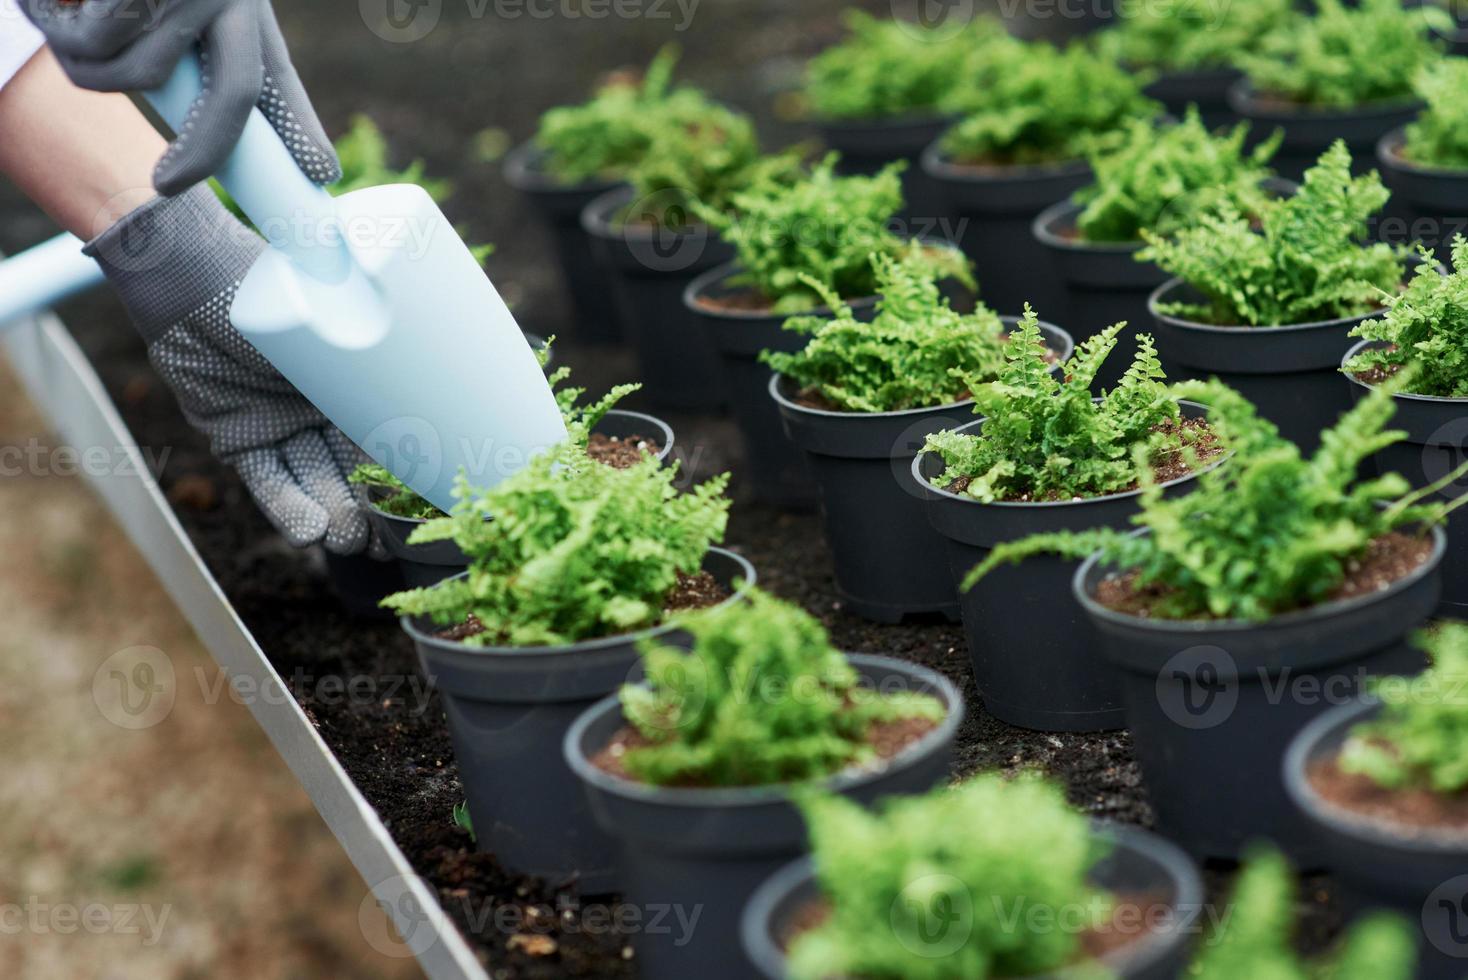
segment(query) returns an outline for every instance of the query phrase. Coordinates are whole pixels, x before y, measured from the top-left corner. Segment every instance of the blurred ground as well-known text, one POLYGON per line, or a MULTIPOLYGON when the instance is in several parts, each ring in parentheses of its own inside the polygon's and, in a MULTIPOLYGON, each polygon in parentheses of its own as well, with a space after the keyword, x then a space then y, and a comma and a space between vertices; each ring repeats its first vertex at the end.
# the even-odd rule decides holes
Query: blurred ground
MULTIPOLYGON (((365 942, 357 914, 366 889, 305 795, 245 708, 225 697, 211 698, 214 665, 141 559, 79 477, 15 474, 10 452, 0 493, 0 695, 0 742, 6 750, 0 782, 0 976, 10 980, 193 980, 284 980, 303 977, 406 978, 422 976, 411 960, 381 957, 365 942), (110 722, 93 696, 94 677, 106 686, 110 655, 140 644, 163 650, 182 681, 168 716, 148 729, 128 730, 110 722)), ((0 371, 0 447, 53 446, 44 424, 6 367, 0 371)))

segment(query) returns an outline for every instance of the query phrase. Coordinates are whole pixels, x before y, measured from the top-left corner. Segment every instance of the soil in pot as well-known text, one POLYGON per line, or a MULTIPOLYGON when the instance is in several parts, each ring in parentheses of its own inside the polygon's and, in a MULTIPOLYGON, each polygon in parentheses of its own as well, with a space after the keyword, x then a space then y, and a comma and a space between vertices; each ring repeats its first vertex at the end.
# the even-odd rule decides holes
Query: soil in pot
MULTIPOLYGON (((551 879, 577 880, 584 894, 598 894, 612 890, 618 883, 612 860, 612 842, 596 825, 575 777, 561 758, 561 740, 580 712, 624 684, 639 662, 637 642, 652 635, 677 645, 687 640, 668 625, 557 647, 466 646, 458 641, 476 630, 475 623, 442 631, 425 622, 403 622, 425 670, 441 694, 478 844, 510 869, 551 879)), ((702 576, 685 576, 668 600, 670 611, 716 604, 734 593, 736 579, 751 585, 756 577, 752 565, 730 552, 712 548, 705 562, 702 576)))
POLYGON ((637 355, 646 394, 656 405, 712 413, 723 408, 724 397, 716 351, 682 301, 685 285, 697 275, 732 258, 732 249, 704 225, 675 231, 645 222, 625 220, 630 207, 637 208, 631 189, 611 191, 588 204, 581 214, 582 226, 591 237, 602 265, 612 280, 612 295, 624 330, 637 355))
MULTIPOLYGON (((779 408, 789 439, 804 451, 820 493, 822 518, 834 563, 836 588, 846 609, 874 622, 895 623, 911 615, 940 614, 953 621, 959 618, 958 595, 942 554, 944 542, 925 517, 921 491, 910 485, 910 466, 929 434, 972 420, 972 403, 967 401, 925 409, 880 413, 835 412, 807 393, 804 397, 789 380, 777 375, 770 378, 769 394, 779 408)), ((1058 361, 1068 358, 1073 346, 1068 335, 1050 324, 1039 325, 1058 361)), ((1018 318, 1005 317, 1003 322, 1012 327, 1018 318)))
MULTIPOLYGON (((632 940, 643 980, 745 980, 755 972, 740 948, 739 919, 750 894, 777 869, 807 850, 805 825, 785 786, 720 787, 656 786, 623 778, 613 750, 626 745, 626 724, 619 701, 614 696, 585 711, 565 737, 567 762, 582 779, 600 825, 617 839, 626 900, 646 914, 655 909, 668 910, 666 930, 644 929, 632 940), (680 935, 678 921, 689 925, 680 935)), ((886 796, 924 792, 946 779, 953 738, 963 714, 962 699, 950 683, 926 669, 884 658, 851 654, 850 661, 871 689, 921 692, 937 698, 946 710, 942 722, 921 732, 916 726, 876 736, 891 754, 882 766, 849 769, 821 781, 828 789, 866 804, 886 796)))
POLYGON ((1301 728, 1334 704, 1356 697, 1366 676, 1414 672, 1422 667, 1422 657, 1404 638, 1436 608, 1446 536, 1436 528, 1427 539, 1392 532, 1376 542, 1329 601, 1258 623, 1235 620, 1167 620, 1150 614, 1161 597, 1157 590, 1139 590, 1131 573, 1104 571, 1094 555, 1077 570, 1073 591, 1100 634, 1104 655, 1121 670, 1123 705, 1160 830, 1196 856, 1236 860, 1252 839, 1271 839, 1287 851, 1300 868, 1319 868, 1323 859, 1315 834, 1301 819, 1281 786, 1258 775, 1278 771, 1285 745, 1301 728))
POLYGON ((569 298, 573 316, 561 319, 571 327, 564 332, 575 340, 593 344, 619 343, 622 333, 614 307, 606 302, 612 284, 605 267, 596 260, 590 238, 581 225, 580 212, 594 199, 621 186, 617 181, 590 181, 573 185, 562 184, 545 170, 543 153, 530 141, 516 148, 506 157, 503 172, 506 182, 525 197, 547 229, 562 274, 563 288, 569 298))
MULTIPOLYGON (((1100 638, 1069 589, 1078 562, 1053 555, 1037 555, 1017 565, 1002 565, 959 596, 974 678, 986 710, 1006 723, 1039 731, 1097 731, 1124 727, 1120 678, 1114 668, 1096 654, 1100 638)), ((1071 500, 1005 500, 990 505, 962 495, 966 477, 935 487, 934 480, 942 481, 942 459, 932 452, 915 458, 912 477, 923 489, 928 520, 944 540, 955 586, 999 544, 1036 534, 1101 527, 1128 528, 1139 509, 1139 492, 1134 489, 1106 496, 1071 500)), ((1154 477, 1174 494, 1188 491, 1193 474, 1178 455, 1159 461, 1154 477)), ((1225 450, 1210 433, 1197 448, 1200 467, 1216 462, 1225 450)), ((1206 427, 1204 407, 1184 402, 1184 425, 1206 427)), ((981 419, 956 431, 975 435, 984 425, 981 419)))
POLYGON ((1347 913, 1353 917, 1380 906, 1402 913, 1418 933, 1418 964, 1414 975, 1422 980, 1460 980, 1468 948, 1462 920, 1463 901, 1468 895, 1468 801, 1462 793, 1444 794, 1408 787, 1389 790, 1363 775, 1345 772, 1340 765, 1340 753, 1357 725, 1377 719, 1383 708, 1375 701, 1342 704, 1309 724, 1292 742, 1283 764, 1283 781, 1303 819, 1316 835, 1327 864, 1345 883, 1347 913))
POLYGON ((1047 252, 1031 233, 1031 226, 1041 211, 1058 201, 1064 200, 1091 180, 1090 166, 1083 159, 1043 166, 1001 166, 958 162, 945 157, 936 141, 923 152, 922 168, 942 199, 943 213, 956 216, 960 223, 959 245, 973 262, 984 302, 1001 314, 1020 314, 1026 301, 1038 310, 1053 309, 1063 299, 1051 274, 1047 252))

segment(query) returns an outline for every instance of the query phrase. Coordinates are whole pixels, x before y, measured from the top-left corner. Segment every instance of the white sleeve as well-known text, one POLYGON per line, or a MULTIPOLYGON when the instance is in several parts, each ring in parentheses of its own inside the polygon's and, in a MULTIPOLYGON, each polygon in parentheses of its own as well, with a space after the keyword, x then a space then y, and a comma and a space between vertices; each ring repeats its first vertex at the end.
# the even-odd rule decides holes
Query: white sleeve
POLYGON ((14 76, 34 55, 44 43, 44 37, 25 17, 15 0, 0 0, 0 88, 4 87, 14 76))

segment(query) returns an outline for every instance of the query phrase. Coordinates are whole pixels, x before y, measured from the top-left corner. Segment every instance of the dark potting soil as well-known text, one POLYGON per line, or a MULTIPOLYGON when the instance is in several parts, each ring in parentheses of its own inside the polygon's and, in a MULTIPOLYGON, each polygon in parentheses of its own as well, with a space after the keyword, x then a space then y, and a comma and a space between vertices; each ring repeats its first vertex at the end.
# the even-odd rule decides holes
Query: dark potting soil
POLYGON ((1369 820, 1405 837, 1412 837, 1424 832, 1462 836, 1468 844, 1468 793, 1443 794, 1425 788, 1389 789, 1362 775, 1341 771, 1336 757, 1316 763, 1309 769, 1308 778, 1315 791, 1330 804, 1369 820))
MULTIPOLYGON (((877 762, 889 760, 937 728, 937 722, 922 718, 910 718, 870 725, 864 740, 874 750, 877 762)), ((625 726, 615 732, 608 744, 592 757, 591 763, 611 775, 630 781, 638 781, 624 766, 627 752, 647 747, 653 743, 634 728, 625 726)), ((711 784, 697 780, 669 784, 681 788, 709 788, 711 784)))
POLYGON ((589 438, 587 448, 588 455, 594 460, 617 469, 625 469, 635 465, 650 455, 655 456, 662 451, 662 446, 657 442, 637 434, 624 437, 610 436, 603 433, 593 433, 589 438))
MULTIPOLYGON (((1153 431, 1181 435, 1187 432, 1200 470, 1227 451, 1204 418, 1181 418, 1153 427, 1153 431)), ((1195 471, 1189 466, 1182 449, 1177 448, 1153 463, 1154 478, 1161 484, 1182 478, 1195 471)), ((944 485, 943 490, 960 495, 972 484, 973 477, 961 476, 944 485)), ((1032 494, 1026 493, 1004 498, 1005 502, 1027 503, 1035 500, 1032 494)), ((1132 492, 1139 488, 1140 484, 1134 483, 1129 486, 1113 492, 1118 494, 1132 492)), ((1041 498, 1041 502, 1052 502, 1062 498, 1052 493, 1041 498)))
MULTIPOLYGON (((1386 588, 1423 564, 1431 555, 1433 543, 1430 537, 1391 532, 1371 542, 1362 556, 1347 563, 1345 580, 1322 601, 1332 602, 1370 594, 1386 588)), ((1170 587, 1159 585, 1139 586, 1136 572, 1130 571, 1105 577, 1098 583, 1096 598, 1099 603, 1118 612, 1142 618, 1152 618, 1157 604, 1174 593, 1170 587)))
MULTIPOLYGON (((664 613, 670 613, 711 607, 727 599, 730 593, 707 572, 701 571, 691 575, 679 572, 674 586, 664 601, 664 613)), ((436 631, 433 635, 440 639, 457 642, 486 632, 486 627, 475 615, 469 614, 464 622, 436 631)))

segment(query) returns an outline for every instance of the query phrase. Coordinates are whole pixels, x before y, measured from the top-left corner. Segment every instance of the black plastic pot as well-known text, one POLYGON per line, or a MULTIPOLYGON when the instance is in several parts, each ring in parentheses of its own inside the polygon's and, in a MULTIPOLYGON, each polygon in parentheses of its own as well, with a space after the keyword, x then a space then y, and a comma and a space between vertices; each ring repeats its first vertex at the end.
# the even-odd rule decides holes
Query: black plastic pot
MULTIPOLYGON (((1166 921, 1144 938, 1102 957, 1103 975, 1129 980, 1171 980, 1182 975, 1187 962, 1192 925, 1202 907, 1204 892, 1200 875, 1190 859, 1167 840, 1135 827, 1097 822, 1094 833, 1112 846, 1107 856, 1093 868, 1088 878, 1095 887, 1122 896, 1144 895, 1172 911, 1166 921)), ((785 950, 801 912, 822 897, 813 858, 804 858, 782 868, 756 891, 745 908, 741 930, 746 955, 766 980, 786 980, 785 950)), ((990 899, 981 891, 972 897, 979 903, 990 899)))
MULTIPOLYGON (((509 870, 560 880, 576 875, 584 894, 601 893, 617 887, 610 839, 598 829, 575 777, 562 761, 560 744, 571 724, 587 707, 617 690, 640 665, 637 642, 651 636, 684 646, 690 638, 670 625, 561 647, 475 647, 436 638, 432 622, 404 617, 400 622, 414 643, 426 678, 440 691, 479 849, 490 852, 509 870)), ((752 586, 756 570, 741 556, 715 547, 702 566, 728 589, 738 580, 752 586)))
MULTIPOLYGON (((1397 409, 1389 427, 1407 432, 1406 439, 1379 451, 1366 463, 1372 475, 1398 472, 1415 487, 1422 487, 1441 479, 1461 464, 1468 449, 1468 398, 1445 398, 1397 393, 1393 398, 1397 409)), ((1468 619, 1468 551, 1461 546, 1468 537, 1468 515, 1461 509, 1449 515, 1447 527, 1449 539, 1456 544, 1444 557, 1442 568, 1442 591, 1440 614, 1468 619)), ((1442 489, 1436 496, 1443 500, 1455 500, 1468 492, 1468 480, 1461 480, 1442 489)), ((1364 398, 1371 388, 1343 370, 1355 399, 1364 398)), ((1343 364, 1369 346, 1379 346, 1375 341, 1361 341, 1349 350, 1343 359, 1343 364)))
POLYGON ((1351 153, 1354 172, 1364 173, 1374 166, 1372 155, 1379 139, 1386 133, 1411 121, 1422 107, 1421 101, 1414 98, 1343 109, 1301 106, 1261 96, 1245 78, 1228 89, 1228 102, 1234 113, 1251 124, 1250 142, 1257 145, 1278 129, 1283 131, 1282 144, 1270 163, 1283 178, 1298 181, 1336 139, 1343 139, 1351 153))
POLYGON ((682 294, 688 282, 702 272, 733 259, 733 249, 703 224, 679 232, 646 222, 623 222, 629 212, 663 218, 669 210, 657 201, 634 202, 632 189, 619 189, 595 199, 582 211, 582 222, 612 280, 612 293, 625 333, 637 355, 647 396, 660 406, 708 412, 718 411, 724 404, 717 355, 710 340, 683 304, 682 294))
MULTIPOLYGON (((1006 723, 1038 731, 1096 731, 1121 728, 1124 723, 1120 676, 1113 666, 1097 655, 1098 637, 1091 622, 1071 596, 1070 587, 1078 562, 1043 554, 993 571, 967 592, 958 593, 977 688, 987 711, 1006 723)), ((988 504, 938 488, 931 481, 942 474, 943 462, 935 453, 916 456, 910 474, 923 495, 928 522, 944 539, 954 586, 997 545, 1035 534, 1105 527, 1129 529, 1131 517, 1139 511, 1140 490, 1089 499, 1038 503, 1002 502, 988 504)), ((1186 417, 1205 417, 1205 407, 1185 401, 1181 407, 1186 417)), ((1168 493, 1186 492, 1193 479, 1192 474, 1168 485, 1168 493)), ((982 418, 955 431, 977 435, 982 428, 982 418)))
POLYGON ((380 606, 380 601, 387 596, 403 589, 404 581, 401 571, 394 562, 375 560, 365 555, 339 555, 322 549, 329 588, 342 606, 351 616, 362 619, 390 620, 394 615, 380 606))
POLYGON ((903 159, 909 163, 902 176, 905 205, 903 213, 910 225, 904 238, 934 233, 937 229, 921 227, 924 222, 935 222, 944 213, 939 210, 941 202, 919 163, 923 150, 954 122, 952 117, 937 115, 863 120, 817 119, 815 125, 822 140, 829 148, 842 154, 838 167, 842 174, 873 175, 892 162, 903 159))
POLYGON ((1394 243, 1408 244, 1420 240, 1434 249, 1442 262, 1450 261, 1452 239, 1457 234, 1468 234, 1468 170, 1435 169, 1414 164, 1403 157, 1404 133, 1400 127, 1386 134, 1377 144, 1376 157, 1383 181, 1391 191, 1393 204, 1400 224, 1394 226, 1383 220, 1381 237, 1394 243))
POLYGON ((1352 726, 1374 718, 1381 706, 1372 700, 1338 706, 1309 724, 1293 740, 1284 759, 1283 780, 1290 797, 1309 827, 1328 866, 1344 884, 1355 912, 1379 906, 1403 913, 1418 929, 1418 962, 1413 976, 1419 980, 1461 980, 1468 969, 1468 835, 1414 828, 1395 829, 1389 824, 1339 807, 1320 797, 1307 776, 1313 767, 1338 755, 1352 726))
MULTIPOLYGON (((407 538, 426 520, 389 514, 368 502, 368 516, 389 554, 401 568, 401 580, 409 588, 427 587, 467 569, 468 560, 457 544, 449 539, 425 544, 409 544, 407 538)), ((621 438, 639 435, 657 440, 662 447, 656 458, 665 462, 671 454, 674 446, 674 433, 669 425, 656 417, 636 412, 612 409, 593 427, 593 432, 621 438)))
POLYGON ((1076 221, 1083 207, 1066 200, 1046 208, 1033 220, 1031 232, 1046 254, 1047 267, 1053 271, 1057 288, 1051 294, 1064 300, 1056 310, 1079 335, 1088 336, 1118 322, 1127 321, 1116 348, 1098 373, 1093 388, 1098 391, 1114 387, 1131 363, 1136 333, 1149 325, 1148 296, 1169 277, 1153 264, 1137 262, 1134 255, 1144 247, 1142 242, 1116 243, 1083 241, 1077 237, 1076 221))
POLYGON ((1026 301, 1043 317, 1061 301, 1061 291, 1051 273, 1045 250, 1030 232, 1035 216, 1056 201, 1064 200, 1092 180, 1091 169, 1084 160, 1044 166, 1014 167, 970 167, 948 160, 936 141, 923 152, 922 168, 938 189, 944 213, 959 218, 960 245, 974 263, 982 300, 1001 314, 1020 314, 1026 301))
MULTIPOLYGON (((729 279, 740 272, 739 264, 730 262, 712 269, 690 282, 683 295, 684 304, 700 322, 718 352, 728 403, 745 447, 745 469, 753 497, 764 502, 794 510, 814 507, 818 495, 802 451, 787 439, 778 409, 768 394, 772 369, 758 359, 763 349, 792 353, 802 349, 809 338, 782 329, 788 315, 736 309, 712 309, 700 301, 740 292, 741 287, 729 284, 729 279)), ((851 301, 854 314, 864 320, 875 314, 875 296, 851 301)), ((833 314, 829 307, 822 307, 807 314, 826 318, 833 314)))
POLYGON ((592 344, 614 343, 620 340, 622 332, 613 307, 605 301, 612 285, 605 269, 595 260, 590 239, 581 226, 581 211, 594 199, 620 186, 620 182, 595 180, 573 185, 563 184, 544 171, 544 153, 530 141, 512 150, 504 160, 503 175, 508 184, 524 195, 548 228, 570 298, 574 315, 570 320, 569 338, 592 344))
POLYGON ((1341 358, 1354 342, 1348 334, 1360 322, 1380 315, 1380 310, 1328 321, 1272 327, 1226 326, 1199 323, 1159 312, 1160 303, 1203 302, 1201 294, 1178 279, 1170 279, 1151 294, 1148 301, 1160 357, 1170 380, 1217 377, 1253 402, 1261 415, 1275 424, 1281 433, 1309 454, 1319 445, 1320 431, 1331 426, 1350 405, 1350 394, 1338 377, 1341 358))
MULTIPOLYGON (((924 514, 922 491, 912 485, 909 469, 929 434, 973 420, 971 400, 932 408, 880 413, 841 412, 811 408, 795 403, 788 378, 771 376, 768 391, 779 410, 788 436, 805 454, 820 495, 822 520, 834 563, 836 589, 848 611, 879 623, 897 623, 909 615, 941 614, 955 621, 959 615, 958 595, 946 562, 941 558, 943 542, 924 514)), ((1063 362, 1074 349, 1070 336, 1051 324, 1041 323, 1047 342, 1063 362)))
POLYGON ((1229 103, 1228 92, 1243 76, 1239 70, 1225 67, 1163 73, 1144 88, 1144 94, 1163 103, 1169 115, 1182 119, 1190 105, 1196 105, 1205 124, 1211 129, 1235 122, 1234 113, 1229 103))
POLYGON ((1321 605, 1259 623, 1231 620, 1155 620, 1123 614, 1100 605, 1094 597, 1098 582, 1108 573, 1093 554, 1076 572, 1072 591, 1101 636, 1101 652, 1121 670, 1123 702, 1134 748, 1156 817, 1156 829, 1197 856, 1236 860, 1250 840, 1271 839, 1287 851, 1301 868, 1318 868, 1322 859, 1315 836, 1300 818, 1276 778, 1289 739, 1330 706, 1356 698, 1365 676, 1412 673, 1422 668, 1422 654, 1403 640, 1437 605, 1446 535, 1434 528, 1432 557, 1409 575, 1370 595, 1321 605))
MULTIPOLYGON (((625 723, 619 701, 613 696, 588 709, 572 726, 563 743, 566 762, 583 784, 599 825, 618 842, 620 875, 626 901, 641 912, 644 928, 633 937, 641 980, 747 980, 754 971, 742 953, 739 935, 741 913, 751 893, 780 866, 807 851, 807 832, 786 786, 704 789, 659 787, 614 777, 589 761, 625 723), (698 920, 681 945, 676 923, 697 914, 698 920), (650 924, 655 915, 673 931, 655 933, 650 924)), ((848 771, 823 781, 826 789, 866 804, 887 796, 925 792, 948 779, 954 737, 965 711, 960 693, 947 679, 923 667, 889 658, 852 654, 851 663, 874 689, 918 691, 940 698, 948 712, 942 724, 876 771, 848 771)))

